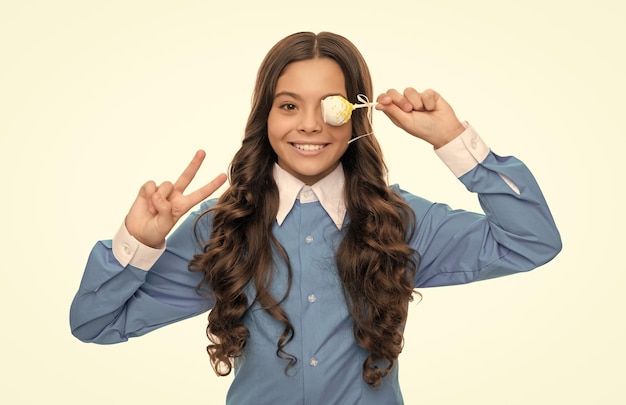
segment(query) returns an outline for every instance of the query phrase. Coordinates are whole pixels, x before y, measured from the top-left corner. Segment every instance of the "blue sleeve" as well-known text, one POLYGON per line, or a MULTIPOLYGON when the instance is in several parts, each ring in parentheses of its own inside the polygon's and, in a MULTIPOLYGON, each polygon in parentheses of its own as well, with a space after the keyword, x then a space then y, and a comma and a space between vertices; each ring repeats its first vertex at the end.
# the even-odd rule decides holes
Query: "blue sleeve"
POLYGON ((417 231, 409 243, 421 256, 421 261, 415 280, 415 288, 462 284, 527 271, 546 263, 556 256, 561 249, 561 239, 547 204, 535 179, 526 166, 515 157, 500 157, 490 151, 485 160, 459 178, 469 191, 477 193, 484 214, 452 209, 444 204, 432 203, 401 190, 402 195, 415 211, 417 219, 417 231), (519 194, 503 180, 509 179, 519 190, 519 194))
MULTIPOLYGON (((70 310, 70 323, 72 334, 82 341, 106 344, 126 341, 131 337, 140 336, 165 325, 203 313, 212 308, 213 302, 209 291, 203 290, 201 295, 195 290, 202 278, 202 273, 190 272, 188 268, 189 260, 201 250, 194 236, 194 224, 200 213, 209 207, 208 203, 204 203, 200 210, 189 215, 168 238, 166 244, 167 248, 149 271, 142 270, 130 265, 123 267, 113 255, 110 240, 98 242, 90 253, 79 289, 74 298, 70 310)), ((201 237, 205 239, 209 234, 210 225, 205 215, 198 230, 201 237)))

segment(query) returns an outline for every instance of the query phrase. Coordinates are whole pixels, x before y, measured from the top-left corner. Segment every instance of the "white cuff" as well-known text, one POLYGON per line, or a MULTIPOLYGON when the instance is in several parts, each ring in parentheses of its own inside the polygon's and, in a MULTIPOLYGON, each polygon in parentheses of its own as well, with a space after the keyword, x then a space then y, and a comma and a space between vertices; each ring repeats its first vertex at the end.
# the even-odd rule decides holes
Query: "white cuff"
POLYGON ((116 259, 125 267, 129 264, 142 270, 148 271, 154 264, 165 250, 165 242, 161 248, 153 248, 141 243, 129 233, 124 223, 122 224, 112 241, 112 252, 116 259))
POLYGON ((434 151, 439 157, 449 168, 457 178, 465 174, 471 170, 486 158, 490 150, 474 129, 466 122, 462 122, 466 129, 459 136, 443 146, 434 151))

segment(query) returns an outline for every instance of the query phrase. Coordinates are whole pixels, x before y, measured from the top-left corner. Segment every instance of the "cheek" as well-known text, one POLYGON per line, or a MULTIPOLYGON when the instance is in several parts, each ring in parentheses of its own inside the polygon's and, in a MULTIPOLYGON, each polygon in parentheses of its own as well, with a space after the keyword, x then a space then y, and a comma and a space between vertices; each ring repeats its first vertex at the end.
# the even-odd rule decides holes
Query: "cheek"
POLYGON ((280 137, 276 134, 278 134, 277 121, 271 112, 268 117, 267 124, 268 138, 271 145, 274 150, 276 149, 275 146, 275 142, 276 144, 278 138, 280 137))
POLYGON ((268 134, 271 143, 274 140, 279 140, 290 131, 293 125, 286 119, 270 112, 267 122, 268 134))
POLYGON ((345 140, 346 144, 352 137, 352 133, 353 131, 351 122, 349 122, 338 128, 337 127, 338 131, 336 132, 336 136, 338 139, 345 140))

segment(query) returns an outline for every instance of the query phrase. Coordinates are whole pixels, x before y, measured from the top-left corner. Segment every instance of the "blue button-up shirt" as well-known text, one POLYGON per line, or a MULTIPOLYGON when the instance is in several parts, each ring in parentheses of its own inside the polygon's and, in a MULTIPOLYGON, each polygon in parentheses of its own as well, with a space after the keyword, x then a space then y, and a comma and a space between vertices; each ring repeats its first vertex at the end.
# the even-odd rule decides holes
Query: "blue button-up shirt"
MULTIPOLYGON (((276 166, 275 174, 280 194, 280 209, 272 232, 288 253, 293 270, 292 289, 282 304, 295 330, 295 337, 285 349, 299 361, 285 374, 285 361, 276 357, 276 343, 284 327, 256 305, 243 318, 250 332, 244 355, 235 363, 235 376, 226 401, 231 404, 403 404, 396 365, 379 388, 370 388, 362 379, 362 365, 368 354, 355 343, 352 330, 353 323, 345 302, 334 259, 336 249, 348 224, 343 197, 343 172, 340 165, 329 177, 309 188, 276 166)), ((460 137, 436 151, 471 192, 477 192, 485 215, 449 209, 445 204, 432 203, 393 186, 415 211, 418 228, 410 243, 422 258, 414 283, 416 288, 466 283, 530 270, 552 259, 560 250, 560 237, 540 190, 529 170, 515 157, 504 158, 491 153, 470 126, 460 137)), ((209 311, 213 305, 212 297, 200 296, 194 292, 202 274, 187 271, 188 261, 199 249, 194 239, 193 226, 200 213, 216 203, 210 199, 184 221, 168 239, 164 249, 152 249, 141 245, 122 228, 113 240, 98 242, 91 252, 80 287, 72 304, 70 315, 72 331, 80 340, 105 344, 120 342, 174 322, 209 311)), ((286 267, 281 260, 276 260, 276 275, 271 289, 275 297, 283 297, 287 287, 286 267)), ((203 236, 208 237, 211 225, 206 221, 199 227, 203 236)))

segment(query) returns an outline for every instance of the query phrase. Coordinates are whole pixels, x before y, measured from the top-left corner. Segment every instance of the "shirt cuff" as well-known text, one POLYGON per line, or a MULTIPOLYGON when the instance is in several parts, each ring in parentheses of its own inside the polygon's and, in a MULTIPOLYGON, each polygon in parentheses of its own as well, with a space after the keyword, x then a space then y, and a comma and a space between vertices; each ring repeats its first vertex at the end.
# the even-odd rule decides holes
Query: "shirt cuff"
POLYGON ((435 152, 454 174, 458 178, 467 173, 471 170, 486 158, 490 151, 488 147, 469 123, 463 122, 465 129, 459 136, 443 146, 435 150, 435 152))
POLYGON ((145 271, 149 270, 163 253, 165 249, 165 242, 161 248, 153 248, 141 243, 129 233, 124 223, 122 224, 112 241, 112 248, 113 254, 123 267, 129 265, 145 271))

